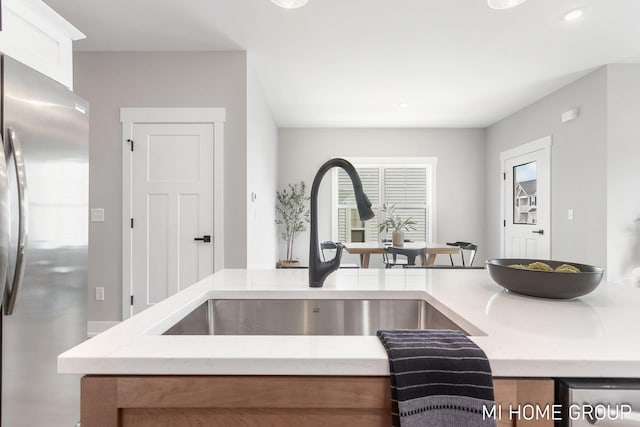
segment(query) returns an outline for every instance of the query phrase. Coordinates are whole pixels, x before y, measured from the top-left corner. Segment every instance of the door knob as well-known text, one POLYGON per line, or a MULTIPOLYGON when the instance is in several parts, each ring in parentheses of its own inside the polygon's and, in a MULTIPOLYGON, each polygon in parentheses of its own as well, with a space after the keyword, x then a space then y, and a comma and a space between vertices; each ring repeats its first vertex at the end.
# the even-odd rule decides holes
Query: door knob
POLYGON ((531 232, 534 233, 542 235, 544 234, 544 230, 542 229, 538 229, 540 230, 535 230, 531 232))
POLYGON ((211 241, 211 236, 209 235, 205 235, 202 237, 198 237, 194 238, 194 241, 201 241, 205 243, 210 243, 211 241))

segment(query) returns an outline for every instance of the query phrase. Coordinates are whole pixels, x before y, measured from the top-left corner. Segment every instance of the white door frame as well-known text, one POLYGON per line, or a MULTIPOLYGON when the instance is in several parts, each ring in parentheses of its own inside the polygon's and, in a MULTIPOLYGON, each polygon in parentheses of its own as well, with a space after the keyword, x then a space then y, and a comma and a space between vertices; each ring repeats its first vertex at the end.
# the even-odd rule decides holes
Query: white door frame
MULTIPOLYGON (((551 154, 552 138, 550 135, 502 152, 500 154, 501 194, 500 195, 500 213, 503 217, 503 221, 507 220, 504 217, 506 211, 505 200, 506 181, 502 178, 506 172, 505 163, 512 158, 539 151, 543 151, 549 166, 549 174, 551 178, 551 154)), ((505 257, 505 228, 503 225, 500 229, 500 256, 505 257)), ((551 179, 548 179, 546 191, 549 196, 549 223, 548 228, 551 229, 551 179)), ((550 256, 552 250, 550 241, 550 256)))
POLYGON ((123 170, 122 175, 123 181, 122 215, 123 245, 122 306, 123 320, 131 317, 131 309, 130 300, 132 293, 132 230, 130 226, 133 205, 132 196, 132 173, 133 161, 129 142, 132 138, 134 125, 144 123, 197 123, 214 124, 214 181, 213 185, 214 197, 214 233, 212 237, 214 248, 214 272, 222 269, 224 265, 224 212, 223 208, 224 192, 224 150, 224 124, 226 117, 226 108, 202 108, 122 107, 120 111, 120 120, 122 124, 122 140, 123 144, 122 157, 123 170))

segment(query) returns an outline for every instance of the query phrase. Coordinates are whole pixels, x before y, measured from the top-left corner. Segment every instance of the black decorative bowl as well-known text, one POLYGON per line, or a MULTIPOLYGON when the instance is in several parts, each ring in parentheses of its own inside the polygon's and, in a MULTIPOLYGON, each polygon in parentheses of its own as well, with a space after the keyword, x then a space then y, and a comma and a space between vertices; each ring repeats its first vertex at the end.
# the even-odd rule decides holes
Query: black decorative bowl
POLYGON ((513 259, 491 259, 486 261, 487 268, 494 281, 510 291, 525 295, 545 298, 560 299, 569 299, 585 295, 591 292, 598 286, 602 279, 604 270, 599 267, 569 262, 547 260, 521 259, 511 258, 513 259), (580 269, 578 273, 520 269, 509 266, 514 265, 527 265, 534 262, 542 262, 555 269, 562 264, 568 264, 580 269))

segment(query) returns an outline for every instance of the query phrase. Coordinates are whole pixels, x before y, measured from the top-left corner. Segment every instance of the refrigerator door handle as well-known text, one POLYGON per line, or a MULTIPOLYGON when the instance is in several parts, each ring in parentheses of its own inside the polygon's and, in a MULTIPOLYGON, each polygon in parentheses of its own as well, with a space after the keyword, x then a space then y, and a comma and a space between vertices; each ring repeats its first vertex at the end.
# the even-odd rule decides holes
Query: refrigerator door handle
MULTIPOLYGON (((9 260, 10 222, 8 176, 6 158, 4 149, 0 149, 0 303, 4 300, 6 281, 9 260)), ((0 132, 0 147, 4 147, 4 142, 2 136, 2 132, 0 132)))
POLYGON ((5 314, 12 315, 14 311, 18 295, 22 285, 25 267, 25 252, 27 236, 27 188, 25 170, 22 149, 18 138, 14 129, 8 127, 7 131, 8 135, 7 142, 8 148, 13 157, 16 174, 19 218, 18 223, 18 240, 16 250, 16 255, 15 270, 11 288, 6 287, 5 314))

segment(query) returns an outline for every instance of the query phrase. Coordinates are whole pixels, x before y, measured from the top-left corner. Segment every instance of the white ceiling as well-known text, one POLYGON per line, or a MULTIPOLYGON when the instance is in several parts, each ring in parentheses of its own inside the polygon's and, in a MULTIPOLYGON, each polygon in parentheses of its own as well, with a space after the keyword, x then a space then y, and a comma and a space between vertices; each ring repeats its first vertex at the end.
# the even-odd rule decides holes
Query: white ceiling
POLYGON ((279 127, 485 127, 559 88, 601 65, 618 62, 640 62, 640 0, 530 0, 515 9, 499 11, 486 7, 486 0, 312 0, 303 8, 292 10, 279 9, 268 0, 112 0, 106 1, 44 0, 88 36, 76 43, 76 51, 163 51, 246 50, 251 64, 264 89, 275 119, 279 127), (563 22, 562 14, 577 7, 585 7, 584 17, 576 22, 563 22))

